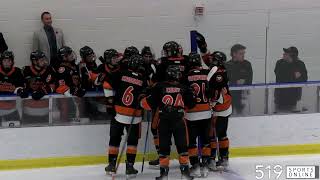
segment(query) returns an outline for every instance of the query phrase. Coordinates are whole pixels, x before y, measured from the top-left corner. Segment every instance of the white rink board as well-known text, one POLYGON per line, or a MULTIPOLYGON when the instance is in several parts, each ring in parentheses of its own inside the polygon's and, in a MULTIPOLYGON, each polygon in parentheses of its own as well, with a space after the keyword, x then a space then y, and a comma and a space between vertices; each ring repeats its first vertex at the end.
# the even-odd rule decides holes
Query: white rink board
MULTIPOLYGON (((3 145, 0 147, 0 160, 13 159, 39 158, 48 157, 78 156, 91 155, 104 155, 106 151, 106 142, 108 142, 109 125, 85 125, 81 126, 68 126, 46 127, 23 128, 9 129, 0 129, 0 138, 3 145)), ((296 115, 284 115, 262 116, 239 118, 231 118, 229 124, 229 136, 231 140, 231 147, 263 146, 264 145, 278 145, 320 143, 320 114, 298 114, 296 115)), ((143 148, 145 138, 142 137, 139 144, 139 151, 141 152, 143 148)), ((148 150, 152 151, 153 149, 151 132, 150 134, 148 150)), ((142 129, 142 135, 145 136, 146 125, 142 129)))

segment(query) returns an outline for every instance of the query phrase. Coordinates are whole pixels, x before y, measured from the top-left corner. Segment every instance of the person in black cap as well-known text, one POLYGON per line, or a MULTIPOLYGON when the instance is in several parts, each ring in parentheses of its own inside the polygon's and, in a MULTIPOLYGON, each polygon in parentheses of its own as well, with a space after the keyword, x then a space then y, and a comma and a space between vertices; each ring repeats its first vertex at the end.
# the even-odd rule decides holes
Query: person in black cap
MULTIPOLYGON (((304 82, 308 80, 308 76, 306 67, 303 61, 300 60, 298 54, 299 56, 298 49, 293 46, 288 48, 283 48, 284 53, 283 54, 283 58, 277 61, 274 72, 276 76, 276 83, 280 83, 304 82)), ((301 99, 302 92, 302 88, 298 87, 299 88, 279 88, 275 89, 274 95, 275 99, 276 111, 289 112, 296 111, 297 102, 301 99)))

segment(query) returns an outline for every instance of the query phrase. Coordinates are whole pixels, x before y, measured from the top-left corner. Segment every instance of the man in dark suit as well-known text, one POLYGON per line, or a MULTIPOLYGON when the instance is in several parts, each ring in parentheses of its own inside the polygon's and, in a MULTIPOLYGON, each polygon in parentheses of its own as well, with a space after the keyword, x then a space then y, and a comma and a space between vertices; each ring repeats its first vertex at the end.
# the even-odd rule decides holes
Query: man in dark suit
POLYGON ((2 33, 0 31, 0 54, 1 54, 8 49, 8 47, 6 43, 2 33))
MULTIPOLYGON (((284 53, 283 54, 283 58, 277 61, 274 72, 276 76, 276 83, 281 83, 304 82, 308 80, 308 76, 306 67, 303 61, 300 60, 298 56, 298 49, 294 46, 287 48, 283 48, 284 53)), ((275 98, 276 110, 284 112, 296 111, 297 101, 301 100, 302 92, 302 88, 298 87, 299 88, 279 88, 275 89, 274 96, 275 98)))

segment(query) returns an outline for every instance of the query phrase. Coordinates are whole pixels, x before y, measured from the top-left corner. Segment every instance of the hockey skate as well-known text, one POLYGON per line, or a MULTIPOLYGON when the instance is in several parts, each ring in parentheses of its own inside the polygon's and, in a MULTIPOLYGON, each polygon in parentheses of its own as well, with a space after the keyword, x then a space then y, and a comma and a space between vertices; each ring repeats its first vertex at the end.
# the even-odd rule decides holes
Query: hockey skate
POLYGON ((194 177, 190 175, 190 170, 188 165, 180 165, 181 175, 181 179, 189 180, 193 180, 194 178, 194 177))
POLYGON ((114 175, 116 172, 116 163, 114 162, 110 162, 108 166, 106 167, 105 168, 106 174, 109 175, 114 175))
POLYGON ((222 159, 221 157, 217 163, 216 162, 216 167, 218 171, 225 171, 227 170, 229 165, 229 161, 227 157, 222 157, 222 159))
POLYGON ((208 164, 208 167, 210 171, 217 171, 216 163, 215 159, 212 158, 212 160, 211 158, 208 164))
POLYGON ((157 180, 168 180, 168 176, 169 168, 168 167, 162 168, 164 167, 160 167, 160 176, 155 178, 157 180))
POLYGON ((133 167, 133 163, 126 162, 126 179, 131 179, 136 178, 137 173, 138 175, 138 170, 137 170, 133 167))
POLYGON ((202 178, 206 178, 208 176, 209 172, 209 160, 207 159, 203 159, 201 164, 200 169, 201 176, 202 178))
POLYGON ((157 168, 158 170, 160 163, 159 158, 154 160, 149 161, 149 166, 153 168, 157 168))
POLYGON ((199 164, 194 164, 190 169, 190 175, 197 178, 201 177, 201 169, 199 164))

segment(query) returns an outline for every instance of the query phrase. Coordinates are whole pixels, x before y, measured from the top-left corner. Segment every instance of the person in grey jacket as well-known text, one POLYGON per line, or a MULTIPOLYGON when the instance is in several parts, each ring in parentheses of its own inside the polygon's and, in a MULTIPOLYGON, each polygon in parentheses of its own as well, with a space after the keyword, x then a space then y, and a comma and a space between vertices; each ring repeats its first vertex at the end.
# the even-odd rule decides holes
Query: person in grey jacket
POLYGON ((2 33, 0 31, 0 56, 4 51, 8 50, 8 47, 2 33))
POLYGON ((61 47, 65 46, 65 43, 63 31, 61 29, 53 27, 52 24, 52 17, 50 13, 48 12, 43 12, 41 15, 41 20, 43 24, 43 27, 39 30, 34 33, 33 40, 33 49, 34 51, 39 50, 45 53, 46 56, 49 61, 50 65, 55 65, 55 64, 57 60, 57 52, 61 47))

